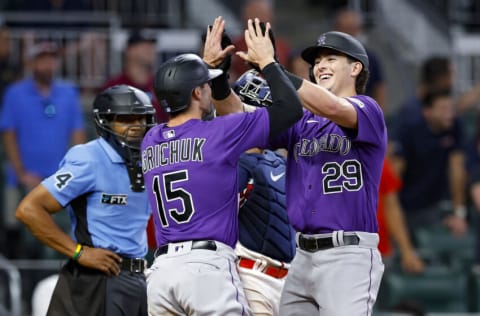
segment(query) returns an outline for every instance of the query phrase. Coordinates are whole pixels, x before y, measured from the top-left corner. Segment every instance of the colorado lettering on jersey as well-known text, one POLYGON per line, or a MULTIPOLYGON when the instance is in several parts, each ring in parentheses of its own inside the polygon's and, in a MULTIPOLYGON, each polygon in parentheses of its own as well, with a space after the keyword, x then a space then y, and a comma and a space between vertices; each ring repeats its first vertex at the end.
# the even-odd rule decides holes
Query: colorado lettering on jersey
POLYGON ((127 205, 127 195, 121 194, 116 194, 118 195, 112 194, 102 193, 101 199, 101 203, 106 204, 126 205, 127 205))
POLYGON ((302 139, 294 145, 294 157, 297 162, 299 157, 299 156, 303 156, 310 157, 316 155, 320 152, 328 152, 333 153, 337 152, 342 155, 348 154, 351 148, 351 140, 345 136, 341 136, 337 134, 326 134, 319 138, 307 139, 302 139))
POLYGON ((174 140, 151 146, 146 147, 142 154, 142 158, 143 174, 158 167, 181 162, 203 162, 203 147, 206 141, 206 138, 186 138, 182 139, 174 140))

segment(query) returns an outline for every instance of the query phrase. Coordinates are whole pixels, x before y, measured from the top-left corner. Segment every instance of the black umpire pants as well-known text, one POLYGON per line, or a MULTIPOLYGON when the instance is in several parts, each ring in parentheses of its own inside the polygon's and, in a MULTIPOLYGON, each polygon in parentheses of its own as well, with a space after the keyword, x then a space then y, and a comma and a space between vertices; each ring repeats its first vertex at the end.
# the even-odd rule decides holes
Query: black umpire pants
POLYGON ((59 278, 57 283, 47 312, 47 316, 111 316, 123 315, 142 316, 147 316, 147 307, 146 284, 144 273, 138 273, 122 270, 119 276, 107 276, 97 270, 87 268, 80 265, 76 261, 69 260, 61 270, 59 274, 59 278))

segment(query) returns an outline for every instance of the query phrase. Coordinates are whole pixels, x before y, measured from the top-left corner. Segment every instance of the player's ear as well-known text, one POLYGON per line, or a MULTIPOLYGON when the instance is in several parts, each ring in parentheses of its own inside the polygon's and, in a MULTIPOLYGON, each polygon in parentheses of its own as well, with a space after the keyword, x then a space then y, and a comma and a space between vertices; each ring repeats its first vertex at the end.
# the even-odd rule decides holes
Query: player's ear
POLYGON ((197 99, 197 100, 201 98, 203 85, 202 86, 198 86, 193 89, 192 94, 192 99, 197 99))
POLYGON ((350 74, 354 77, 358 76, 362 70, 363 69, 363 65, 359 62, 355 61, 357 62, 353 62, 352 73, 350 74))

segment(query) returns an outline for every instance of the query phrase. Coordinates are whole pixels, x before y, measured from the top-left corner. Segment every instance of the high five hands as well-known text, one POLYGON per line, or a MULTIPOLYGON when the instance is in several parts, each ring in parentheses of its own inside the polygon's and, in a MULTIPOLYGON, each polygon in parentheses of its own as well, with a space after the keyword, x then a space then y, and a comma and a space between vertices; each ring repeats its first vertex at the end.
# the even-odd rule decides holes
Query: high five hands
POLYGON ((235 46, 230 44, 225 47, 222 47, 222 37, 226 35, 224 35, 225 24, 225 20, 220 16, 214 20, 213 25, 208 27, 207 29, 204 46, 203 59, 206 64, 212 68, 218 68, 227 57, 233 53, 235 46))
MULTIPOLYGON (((275 61, 275 52, 274 47, 269 36, 271 25, 267 22, 264 26, 264 32, 262 29, 262 23, 257 17, 253 20, 249 18, 245 32, 245 41, 247 45, 247 52, 236 52, 237 56, 250 63, 258 66, 261 70, 267 65, 275 61)), ((206 64, 213 68, 217 68, 228 55, 232 54, 235 48, 234 44, 222 48, 222 36, 224 36, 225 24, 225 20, 220 16, 214 20, 213 26, 207 28, 204 47, 203 59, 206 64)))
POLYGON ((273 45, 270 39, 269 34, 271 27, 269 22, 266 23, 265 32, 262 31, 261 23, 259 19, 255 17, 254 21, 251 19, 248 20, 248 26, 245 32, 245 41, 247 45, 248 51, 246 52, 236 52, 236 55, 248 62, 258 66, 261 70, 267 65, 275 61, 274 55, 275 53, 273 45))

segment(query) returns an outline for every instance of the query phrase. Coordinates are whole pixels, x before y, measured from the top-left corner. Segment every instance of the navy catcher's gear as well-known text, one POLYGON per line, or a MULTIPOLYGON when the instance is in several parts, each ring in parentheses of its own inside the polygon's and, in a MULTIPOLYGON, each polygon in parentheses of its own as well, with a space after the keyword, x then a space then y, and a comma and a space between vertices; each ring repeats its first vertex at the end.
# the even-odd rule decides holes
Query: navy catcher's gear
POLYGON ((364 68, 369 68, 369 60, 365 49, 359 41, 350 35, 342 32, 334 31, 324 33, 318 37, 316 45, 304 49, 301 54, 302 58, 312 66, 314 63, 319 51, 323 49, 331 49, 342 53, 362 63, 364 68))
POLYGON ((150 99, 146 93, 136 88, 126 85, 117 85, 106 89, 102 93, 98 94, 93 103, 93 119, 95 123, 97 132, 101 137, 105 139, 126 162, 131 180, 132 188, 135 191, 143 191, 143 178, 137 176, 141 174, 140 161, 140 148, 143 136, 133 139, 127 138, 127 133, 121 135, 116 133, 111 129, 110 124, 118 115, 131 116, 145 116, 146 120, 146 125, 131 125, 130 128, 145 128, 145 132, 155 125, 155 110, 150 99))
POLYGON ((257 71, 252 69, 247 71, 239 77, 239 79, 235 82, 233 90, 240 98, 242 102, 253 106, 262 107, 269 107, 272 103, 272 99, 269 87, 265 79, 262 78, 257 71))
POLYGON ((187 108, 189 104, 192 92, 194 88, 208 82, 214 78, 222 74, 222 70, 216 69, 209 69, 200 57, 194 54, 182 54, 168 60, 160 66, 155 77, 154 88, 155 94, 165 112, 170 113, 175 113, 183 110, 187 108))
POLYGON ((267 150, 260 154, 243 154, 239 161, 239 189, 247 188, 247 192, 241 192, 245 199, 239 213, 239 242, 249 249, 265 255, 279 261, 290 263, 295 254, 295 232, 289 222, 286 210, 285 183, 285 158, 275 152, 267 150), (253 188, 249 183, 253 178, 253 188))

